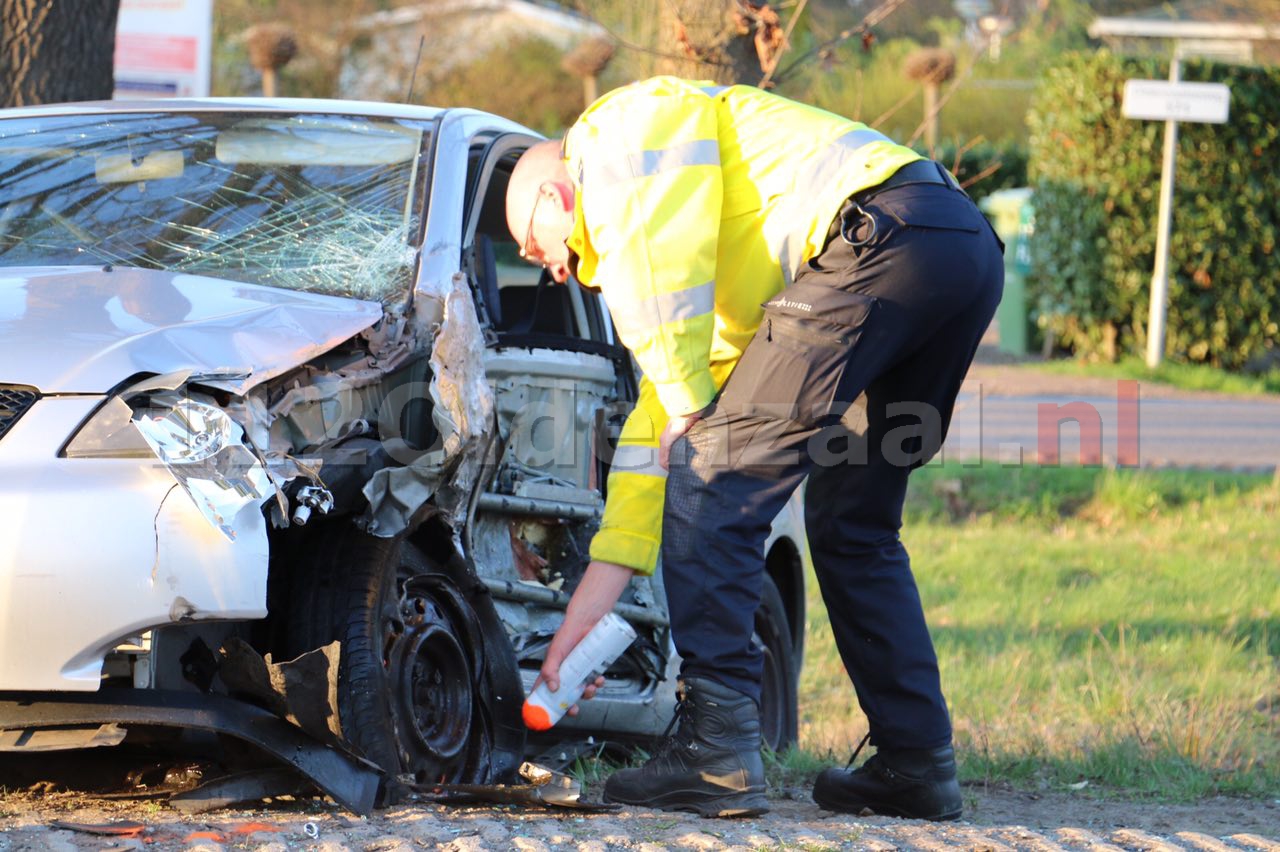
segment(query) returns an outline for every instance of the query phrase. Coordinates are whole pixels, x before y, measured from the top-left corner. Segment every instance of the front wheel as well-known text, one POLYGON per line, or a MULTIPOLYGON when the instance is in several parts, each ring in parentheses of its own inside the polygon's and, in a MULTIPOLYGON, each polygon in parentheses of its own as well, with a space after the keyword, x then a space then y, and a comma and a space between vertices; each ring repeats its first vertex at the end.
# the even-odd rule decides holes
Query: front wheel
POLYGON ((756 611, 753 641, 764 655, 760 716, 763 744, 778 753, 796 743, 798 731, 797 673, 785 605, 775 582, 765 574, 760 607, 756 611))
POLYGON ((411 542, 370 537, 352 529, 326 529, 314 562, 295 575, 288 630, 289 651, 296 654, 337 641, 342 644, 337 698, 343 737, 392 776, 409 775, 419 783, 483 783, 491 781, 494 724, 487 704, 495 690, 488 680, 485 642, 475 611, 455 583, 411 542))

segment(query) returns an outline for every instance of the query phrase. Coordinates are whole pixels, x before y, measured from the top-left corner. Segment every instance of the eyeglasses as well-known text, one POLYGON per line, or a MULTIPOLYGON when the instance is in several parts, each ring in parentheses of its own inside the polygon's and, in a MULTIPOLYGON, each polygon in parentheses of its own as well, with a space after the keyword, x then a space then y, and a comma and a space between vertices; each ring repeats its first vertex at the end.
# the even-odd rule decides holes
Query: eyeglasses
POLYGON ((524 241, 522 242, 519 252, 519 257, 530 262, 540 264, 544 269, 548 267, 546 261, 539 258, 541 253, 535 243, 532 230, 536 219, 536 213, 538 206, 545 194, 543 190, 545 184, 538 186, 538 194, 532 207, 524 241))

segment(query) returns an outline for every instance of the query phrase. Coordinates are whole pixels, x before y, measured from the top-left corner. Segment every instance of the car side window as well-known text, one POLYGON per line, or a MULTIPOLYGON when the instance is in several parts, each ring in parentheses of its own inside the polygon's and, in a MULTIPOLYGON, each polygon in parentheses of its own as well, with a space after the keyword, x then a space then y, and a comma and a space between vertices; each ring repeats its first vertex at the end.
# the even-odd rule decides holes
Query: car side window
POLYGON ((524 147, 504 147, 499 140, 489 144, 486 161, 481 165, 475 203, 480 204, 478 214, 472 217, 476 227, 468 246, 468 260, 475 282, 478 300, 482 301, 492 330, 500 336, 533 336, 528 342, 559 348, 576 348, 575 343, 590 342, 612 346, 613 338, 598 295, 573 283, 561 286, 552 281, 540 269, 519 258, 519 246, 506 227, 505 196, 512 169, 524 147))

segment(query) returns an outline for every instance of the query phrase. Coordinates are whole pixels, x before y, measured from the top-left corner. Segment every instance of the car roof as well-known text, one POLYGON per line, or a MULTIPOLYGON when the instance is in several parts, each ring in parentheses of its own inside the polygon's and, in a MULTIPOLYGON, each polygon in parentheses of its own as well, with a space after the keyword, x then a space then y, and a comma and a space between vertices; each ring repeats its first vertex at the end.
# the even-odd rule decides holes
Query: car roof
POLYGON ((300 112, 320 112, 383 118, 398 118, 436 121, 451 110, 406 104, 354 100, 244 97, 219 97, 215 98, 163 98, 60 103, 0 110, 0 118, 16 118, 58 115, 93 114, 117 114, 147 112, 218 112, 241 111, 295 113, 300 112))

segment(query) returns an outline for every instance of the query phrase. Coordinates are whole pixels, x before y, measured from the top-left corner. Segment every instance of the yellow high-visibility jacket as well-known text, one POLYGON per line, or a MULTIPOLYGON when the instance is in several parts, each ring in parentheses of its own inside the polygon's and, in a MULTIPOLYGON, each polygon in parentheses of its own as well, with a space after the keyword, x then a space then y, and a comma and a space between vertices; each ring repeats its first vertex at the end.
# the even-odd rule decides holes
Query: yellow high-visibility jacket
POLYGON ((725 86, 660 76, 609 92, 586 110, 564 138, 565 163, 576 189, 574 230, 567 244, 579 257, 578 280, 600 288, 621 338, 644 372, 638 404, 624 426, 608 482, 608 498, 602 524, 591 545, 591 556, 651 574, 658 560, 666 476, 657 459, 658 438, 669 416, 698 412, 713 400, 762 320, 762 304, 777 294, 806 262, 821 251, 830 224, 850 193, 878 184, 920 155, 862 124, 749 86, 725 86))

